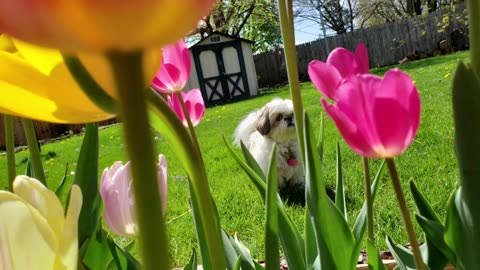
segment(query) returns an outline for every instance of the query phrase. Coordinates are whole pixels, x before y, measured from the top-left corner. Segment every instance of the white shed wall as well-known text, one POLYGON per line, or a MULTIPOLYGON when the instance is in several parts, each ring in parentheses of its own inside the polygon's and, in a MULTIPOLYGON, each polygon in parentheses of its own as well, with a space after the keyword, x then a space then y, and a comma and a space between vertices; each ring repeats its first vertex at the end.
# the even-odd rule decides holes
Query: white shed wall
POLYGON ((247 42, 242 41, 241 43, 243 55, 244 55, 245 66, 247 77, 250 93, 251 96, 255 96, 258 95, 258 83, 253 56, 253 52, 252 51, 251 46, 252 45, 247 42))
MULTIPOLYGON (((245 41, 241 41, 241 47, 244 58, 246 72, 250 96, 258 95, 258 82, 250 43, 245 41)), ((218 76, 219 73, 214 53, 210 51, 205 51, 200 54, 200 60, 202 64, 204 77, 206 78, 214 76, 218 76)), ((222 54, 224 61, 225 68, 227 74, 240 71, 239 59, 237 57, 237 52, 232 46, 223 50, 222 54)), ((190 77, 183 91, 188 91, 195 88, 200 88, 199 84, 198 75, 195 65, 192 52, 190 50, 191 66, 191 72, 190 77)), ((195 45, 198 46, 230 41, 234 41, 235 39, 225 36, 217 34, 213 34, 204 40, 195 45)), ((243 82, 240 82, 240 85, 243 89, 243 82)))

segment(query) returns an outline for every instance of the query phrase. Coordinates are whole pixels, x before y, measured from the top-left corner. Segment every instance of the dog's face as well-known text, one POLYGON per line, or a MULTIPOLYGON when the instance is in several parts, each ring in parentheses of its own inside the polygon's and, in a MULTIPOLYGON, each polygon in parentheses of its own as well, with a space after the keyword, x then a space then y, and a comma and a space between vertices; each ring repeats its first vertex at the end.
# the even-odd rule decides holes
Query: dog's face
POLYGON ((275 99, 264 106, 257 114, 256 128, 259 133, 270 138, 276 142, 283 142, 292 140, 296 139, 295 118, 294 118, 292 101, 290 100, 275 99))

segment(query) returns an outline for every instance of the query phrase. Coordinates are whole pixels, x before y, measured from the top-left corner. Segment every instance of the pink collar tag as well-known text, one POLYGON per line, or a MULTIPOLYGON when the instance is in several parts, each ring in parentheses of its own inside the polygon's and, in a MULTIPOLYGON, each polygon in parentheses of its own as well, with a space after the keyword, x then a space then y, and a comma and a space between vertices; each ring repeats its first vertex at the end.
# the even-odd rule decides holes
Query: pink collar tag
POLYGON ((292 167, 297 165, 297 159, 293 158, 294 159, 289 159, 287 160, 287 164, 292 167))

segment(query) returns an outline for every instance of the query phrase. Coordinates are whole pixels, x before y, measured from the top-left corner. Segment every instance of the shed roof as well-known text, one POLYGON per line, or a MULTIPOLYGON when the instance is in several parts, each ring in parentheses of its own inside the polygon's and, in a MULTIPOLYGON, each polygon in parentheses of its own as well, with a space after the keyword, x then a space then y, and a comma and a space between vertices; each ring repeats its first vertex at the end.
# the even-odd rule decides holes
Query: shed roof
POLYGON ((232 39, 243 41, 247 42, 252 44, 255 43, 254 41, 242 38, 227 34, 218 31, 214 31, 209 35, 203 38, 188 48, 196 47, 194 46, 196 46, 206 39, 215 34, 231 38, 232 39))

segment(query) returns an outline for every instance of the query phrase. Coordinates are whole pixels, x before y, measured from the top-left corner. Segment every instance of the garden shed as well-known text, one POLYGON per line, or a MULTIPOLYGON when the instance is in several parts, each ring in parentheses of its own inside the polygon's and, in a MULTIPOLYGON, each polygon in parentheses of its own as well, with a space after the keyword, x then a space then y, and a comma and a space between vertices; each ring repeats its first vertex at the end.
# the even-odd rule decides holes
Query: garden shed
POLYGON ((245 99, 258 94, 258 85, 251 45, 252 41, 232 36, 217 32, 215 32, 204 38, 189 48, 192 64, 191 74, 185 90, 196 88, 200 89, 204 100, 207 106, 245 99))

